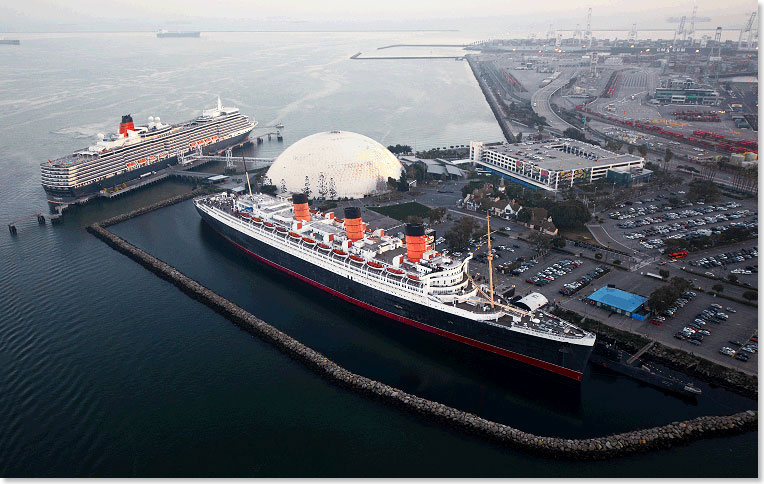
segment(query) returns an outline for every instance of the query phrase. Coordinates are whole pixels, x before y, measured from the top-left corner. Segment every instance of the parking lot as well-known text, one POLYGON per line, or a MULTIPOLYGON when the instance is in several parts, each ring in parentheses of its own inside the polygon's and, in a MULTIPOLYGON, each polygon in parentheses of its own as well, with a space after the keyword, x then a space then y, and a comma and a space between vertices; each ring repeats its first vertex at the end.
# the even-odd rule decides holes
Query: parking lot
MULTIPOLYGON (((616 270, 609 273, 572 297, 562 299, 560 305, 587 317, 599 320, 608 325, 653 339, 669 347, 677 348, 727 366, 733 367, 752 374, 757 374, 757 355, 751 355, 750 361, 746 362, 736 360, 718 352, 724 346, 732 346, 729 340, 737 340, 743 343, 756 333, 758 326, 757 308, 720 298, 716 298, 709 294, 695 291, 697 295, 659 325, 651 324, 649 319, 643 322, 632 318, 595 307, 585 302, 585 298, 599 288, 611 283, 621 290, 648 297, 652 291, 662 285, 661 281, 646 277, 638 272, 628 272, 616 270), (708 309, 711 304, 720 304, 730 319, 719 323, 709 323, 707 329, 711 334, 704 337, 701 345, 694 345, 684 340, 676 339, 674 335, 696 319, 697 315, 708 309), (731 308, 736 312, 726 311, 727 307, 731 308)), ((707 291, 713 282, 702 278, 695 278, 697 283, 707 291)), ((671 274, 687 277, 686 273, 671 274)))
MULTIPOLYGON (((680 349, 721 364, 755 374, 757 370, 757 354, 744 352, 749 356, 749 361, 743 361, 719 352, 724 346, 740 351, 731 341, 744 344, 756 333, 758 320, 755 308, 711 295, 713 285, 723 284, 725 295, 740 298, 747 289, 710 278, 725 277, 733 270, 758 269, 757 253, 750 251, 758 244, 751 240, 693 253, 687 258, 672 262, 660 255, 658 247, 648 248, 641 244, 639 238, 629 239, 623 236, 634 231, 647 229, 665 230, 662 226, 677 223, 683 224, 680 229, 657 234, 664 237, 755 218, 755 200, 724 200, 711 204, 695 204, 684 207, 666 207, 668 195, 653 192, 623 207, 634 208, 636 216, 619 219, 603 215, 603 230, 627 246, 639 249, 643 257, 659 257, 634 271, 625 271, 589 258, 597 252, 608 252, 595 247, 590 250, 570 244, 567 248, 572 254, 550 251, 540 257, 533 245, 517 237, 527 236, 528 230, 522 225, 491 217, 491 230, 503 229, 493 233, 492 244, 494 251, 494 283, 497 297, 514 285, 516 295, 523 296, 531 292, 540 292, 553 304, 557 304, 617 328, 637 333, 671 347, 680 349), (594 307, 583 300, 594 291, 610 283, 625 291, 647 296, 664 282, 643 275, 648 272, 657 273, 661 269, 668 270, 671 276, 685 277, 703 289, 671 315, 664 315, 660 325, 627 317, 594 307), (706 320, 704 325, 695 322, 705 311, 714 310, 711 304, 719 304, 728 318, 722 321, 706 320), (693 323, 706 333, 699 344, 692 343, 688 333, 682 340, 675 336, 693 323), (618 223, 641 220, 648 217, 654 219, 637 227, 618 227, 618 223), (691 264, 712 257, 721 264, 691 264), (724 214, 727 219, 710 222, 704 218, 724 214), (748 250, 749 258, 737 259, 742 249, 748 250), (698 273, 694 275, 683 271, 683 267, 698 273), (749 213, 734 213, 745 210, 749 213)), ((442 206, 448 209, 448 217, 434 227, 439 239, 460 217, 472 217, 483 223, 485 215, 455 206, 464 182, 448 182, 435 186, 420 187, 416 194, 394 203, 416 200, 431 207, 442 206)), ((470 272, 479 284, 487 281, 487 243, 483 242, 472 244, 466 249, 474 254, 470 264, 470 272)), ((401 222, 364 209, 364 220, 395 233, 402 230, 401 222)), ((750 270, 751 274, 737 273, 740 283, 748 282, 756 287, 756 271, 750 270)), ((443 240, 437 246, 438 250, 446 249, 443 240)), ((680 187, 675 196, 682 197, 684 190, 680 187)))

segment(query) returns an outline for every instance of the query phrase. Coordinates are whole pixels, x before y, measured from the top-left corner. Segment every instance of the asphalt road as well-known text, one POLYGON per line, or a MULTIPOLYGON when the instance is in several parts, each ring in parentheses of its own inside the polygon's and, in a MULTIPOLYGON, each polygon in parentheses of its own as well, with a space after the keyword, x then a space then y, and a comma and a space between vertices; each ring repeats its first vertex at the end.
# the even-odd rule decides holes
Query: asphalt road
POLYGON ((531 101, 532 108, 536 114, 545 118, 550 127, 561 132, 572 126, 559 117, 552 109, 550 104, 550 100, 553 94, 565 85, 578 71, 577 69, 563 69, 560 74, 559 77, 546 86, 537 90, 532 96, 531 101))

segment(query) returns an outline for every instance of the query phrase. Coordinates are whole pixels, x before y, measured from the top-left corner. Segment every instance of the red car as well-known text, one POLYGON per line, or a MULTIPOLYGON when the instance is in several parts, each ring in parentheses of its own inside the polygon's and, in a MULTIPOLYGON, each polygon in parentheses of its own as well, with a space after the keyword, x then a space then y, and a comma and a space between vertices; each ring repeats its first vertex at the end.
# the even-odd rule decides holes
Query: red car
POLYGON ((657 325, 659 326, 663 324, 663 322, 656 319, 651 319, 649 322, 652 324, 657 325))

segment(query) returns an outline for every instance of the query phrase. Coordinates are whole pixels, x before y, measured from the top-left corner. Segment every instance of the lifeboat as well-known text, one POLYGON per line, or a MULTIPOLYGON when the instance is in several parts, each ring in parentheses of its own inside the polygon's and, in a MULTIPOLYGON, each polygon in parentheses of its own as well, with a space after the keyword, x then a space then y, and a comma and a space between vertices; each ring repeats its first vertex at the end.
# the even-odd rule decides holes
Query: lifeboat
POLYGON ((343 222, 344 224, 344 219, 340 218, 335 218, 334 220, 338 223, 342 224, 343 222))
POLYGON ((286 234, 288 232, 286 228, 280 227, 276 227, 276 230, 281 233, 284 234, 286 234))
POLYGON ((247 213, 241 213, 241 217, 247 219, 251 218, 251 215, 247 213))
POLYGON ((195 142, 191 142, 190 144, 189 142, 189 147, 192 148, 194 148, 195 147, 197 143, 195 142))
POLYGON ((252 221, 258 224, 262 224, 262 219, 253 216, 252 219, 252 221))
POLYGON ((331 249, 331 247, 323 243, 319 243, 318 246, 320 250, 327 251, 331 249))
POLYGON ((217 135, 213 135, 212 138, 213 140, 217 140, 219 139, 217 135))
POLYGON ((136 163, 141 164, 142 164, 146 163, 146 159, 141 159, 136 163))
POLYGON ((347 253, 341 250, 337 249, 333 249, 333 253, 339 256, 343 257, 347 257, 348 255, 347 253))
POLYGON ((418 276, 411 274, 407 274, 407 277, 412 280, 414 281, 418 281, 420 280, 418 276))
POLYGON ((314 209, 309 209, 310 213, 313 214, 317 214, 318 212, 318 210, 314 209))
POLYGON ((404 271, 391 267, 387 267, 386 270, 392 274, 400 276, 404 274, 404 271))
POLYGON ((268 222, 264 222, 264 224, 265 228, 269 230, 273 230, 274 226, 272 223, 268 222))
POLYGON ((291 232, 290 230, 289 235, 290 237, 296 239, 301 239, 301 235, 295 232, 291 232))
POLYGON ((303 237, 302 239, 306 244, 311 245, 315 245, 316 243, 316 241, 315 240, 308 237, 303 237))
POLYGON ((159 154, 159 159, 166 159, 168 157, 168 153, 167 152, 163 152, 159 154))
POLYGON ((351 255, 349 256, 352 261, 359 262, 361 263, 364 262, 364 259, 356 255, 351 255))
POLYGON ((134 162, 129 162, 125 165, 129 168, 134 168, 136 165, 136 163, 134 162))
POLYGON ((372 261, 367 261, 367 265, 375 269, 382 269, 383 266, 380 264, 376 262, 372 261))
POLYGON ((158 159, 158 157, 154 155, 150 155, 148 158, 148 161, 151 163, 153 163, 157 161, 158 159))

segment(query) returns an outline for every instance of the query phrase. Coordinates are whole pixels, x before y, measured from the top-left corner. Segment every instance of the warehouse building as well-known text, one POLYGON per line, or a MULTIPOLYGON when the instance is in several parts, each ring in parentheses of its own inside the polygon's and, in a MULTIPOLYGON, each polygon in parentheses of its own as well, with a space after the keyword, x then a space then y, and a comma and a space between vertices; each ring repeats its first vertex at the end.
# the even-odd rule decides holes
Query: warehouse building
POLYGON ((644 167, 644 158, 630 154, 615 153, 594 145, 566 138, 514 144, 486 144, 474 141, 470 142, 470 161, 513 182, 521 184, 530 188, 554 191, 571 187, 575 184, 587 184, 605 178, 609 169, 620 167, 644 167))
POLYGON ((623 291, 612 286, 607 286, 599 289, 588 297, 587 302, 596 306, 616 313, 625 315, 641 321, 645 320, 648 314, 644 307, 644 303, 648 300, 646 297, 623 291))

